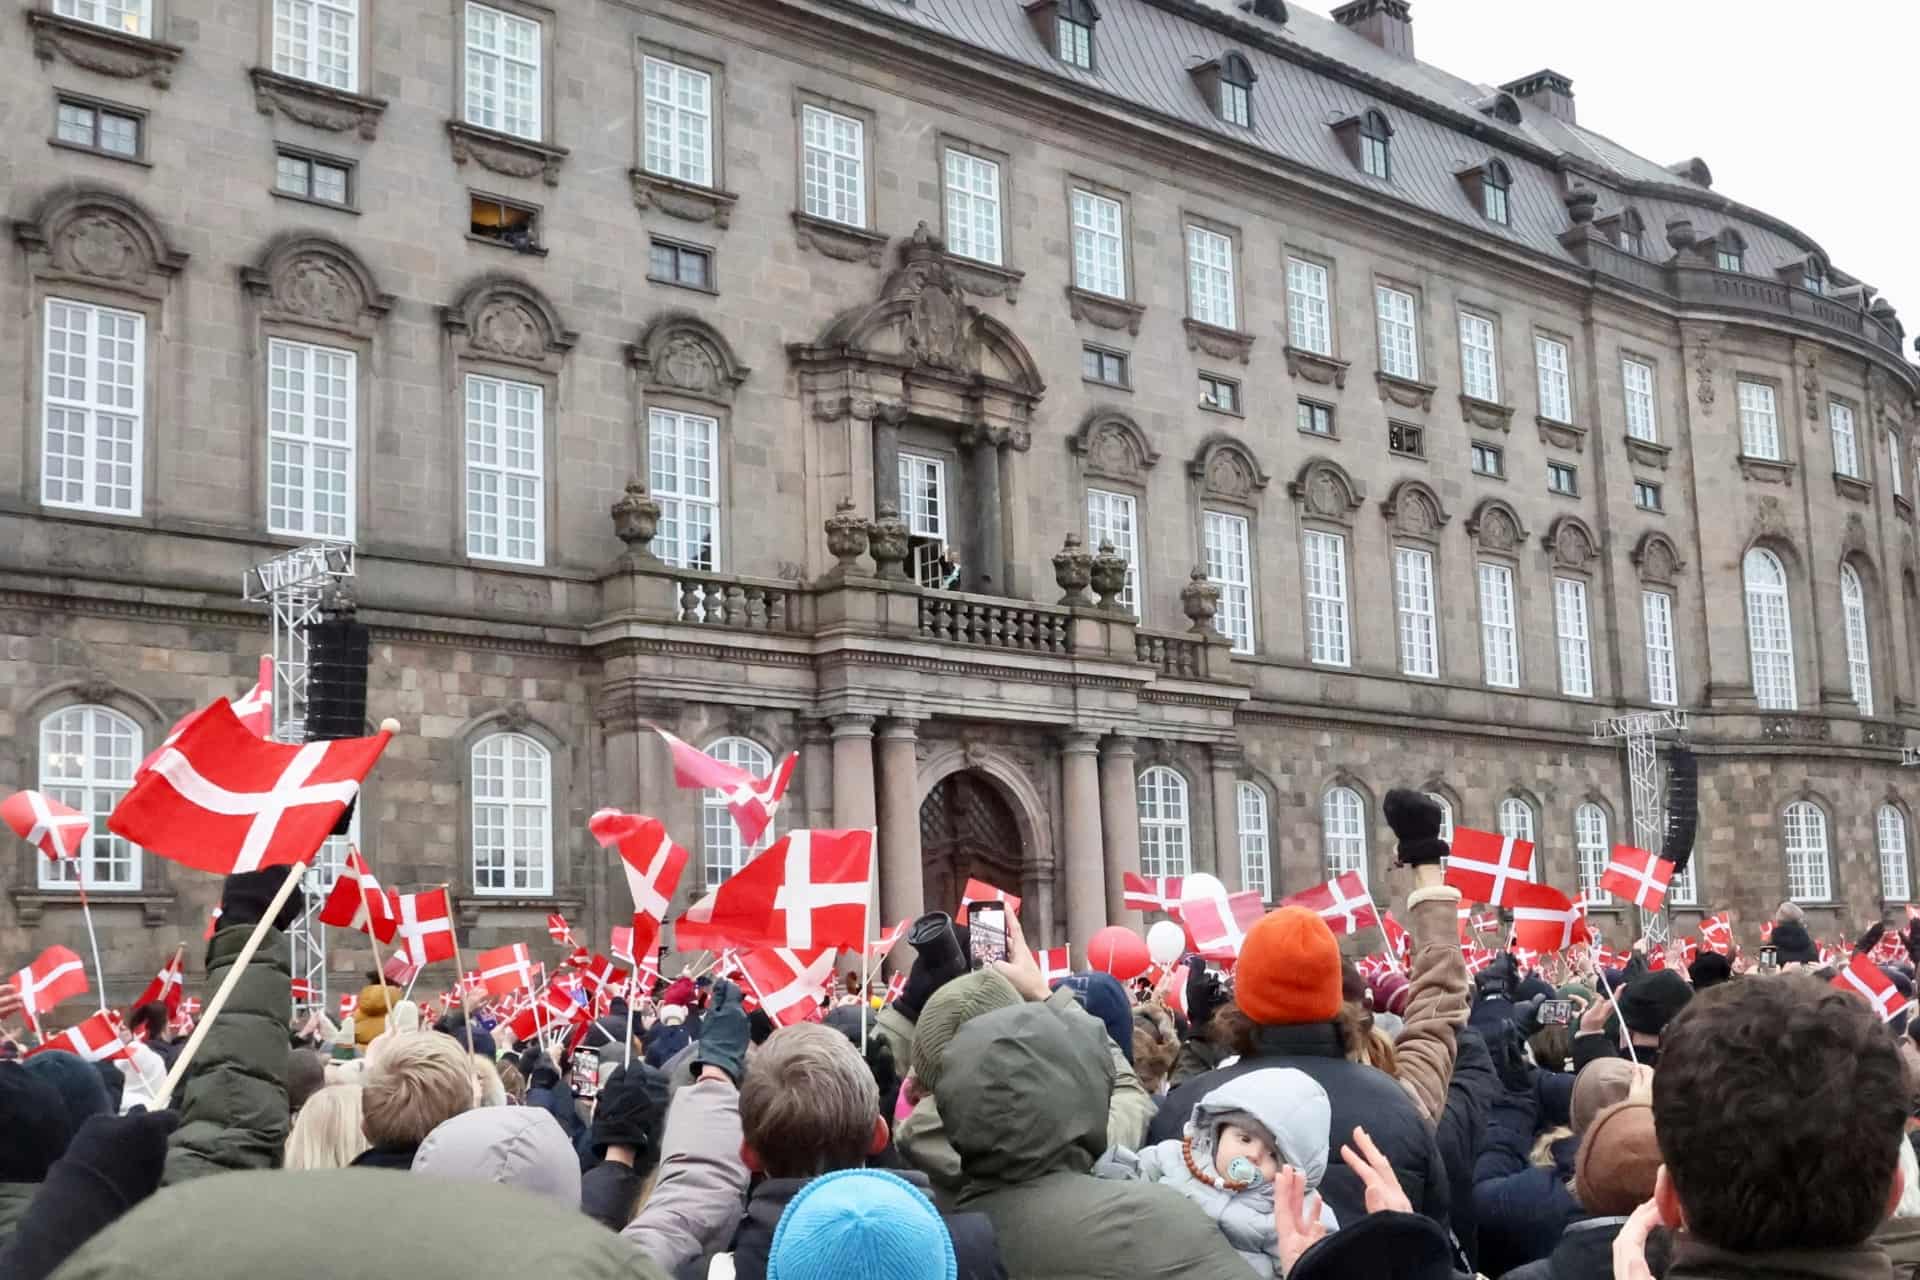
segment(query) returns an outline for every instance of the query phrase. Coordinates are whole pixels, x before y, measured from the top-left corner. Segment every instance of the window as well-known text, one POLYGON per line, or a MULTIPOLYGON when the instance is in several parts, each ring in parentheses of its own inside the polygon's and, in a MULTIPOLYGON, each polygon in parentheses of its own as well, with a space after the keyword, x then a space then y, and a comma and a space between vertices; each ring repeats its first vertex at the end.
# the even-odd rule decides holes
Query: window
POLYGON ((1423 678, 1438 678, 1437 635, 1433 559, 1429 551, 1397 546, 1394 550, 1394 580, 1398 629, 1400 671, 1405 675, 1423 678))
POLYGON ((1451 845, 1454 838, 1455 827, 1453 809, 1446 797, 1438 793, 1429 791, 1424 794, 1440 808, 1441 818, 1439 838, 1451 845))
POLYGON ((1096 553, 1103 543, 1110 543, 1116 553, 1125 560, 1127 567, 1125 582, 1118 599, 1119 603, 1136 617, 1140 614, 1137 591, 1138 545, 1136 500, 1133 495, 1089 488, 1087 496, 1089 544, 1096 553))
POLYGON ((994 265, 1002 263, 1000 168, 998 164, 950 146, 945 152, 946 228, 947 249, 957 255, 994 265))
POLYGON ((1219 112, 1222 119, 1231 124, 1246 127, 1250 125, 1250 86, 1234 82, 1223 77, 1219 80, 1219 112))
POLYGON ((1331 407, 1314 402, 1300 401, 1297 405, 1297 421, 1299 431, 1309 434, 1330 437, 1335 434, 1334 425, 1334 412, 1331 407))
POLYGON ((1577 468, 1570 464, 1550 462, 1547 467, 1549 491, 1553 493, 1568 496, 1578 496, 1578 477, 1577 468))
POLYGON ((1325 266, 1290 256, 1287 261, 1287 295, 1291 345, 1302 350, 1326 356, 1333 354, 1330 308, 1329 275, 1325 266))
POLYGON ((62 96, 56 103, 55 139, 62 144, 120 158, 139 158, 143 152, 143 119, 141 115, 62 96))
POLYGON ((1542 416, 1560 422, 1572 422, 1571 392, 1568 348, 1564 342, 1536 335, 1535 344, 1540 410, 1542 416))
POLYGON ((908 526, 911 573, 920 586, 945 589, 953 584, 946 561, 946 540, 945 515, 947 508, 944 462, 940 459, 903 451, 897 456, 901 516, 908 526))
POLYGON ((269 340, 269 532, 351 541, 355 535, 356 357, 353 352, 275 338, 269 340))
POLYGON ((1578 878, 1581 895, 1589 905, 1606 905, 1612 901, 1611 894, 1599 886, 1609 859, 1611 850, 1606 811, 1595 803, 1584 803, 1576 808, 1574 816, 1578 878))
POLYGON ((1072 193, 1074 281, 1076 287, 1089 292, 1117 298, 1126 297, 1126 281, 1122 239, 1122 208, 1118 201, 1076 188, 1072 193))
POLYGON ((1083 379, 1124 389, 1130 387, 1129 370, 1129 357, 1123 353, 1088 344, 1083 347, 1083 379))
POLYGON ((1753 548, 1743 559, 1743 576, 1753 684, 1756 701, 1762 710, 1794 710, 1797 701, 1787 577, 1779 558, 1765 548, 1753 548))
POLYGON ((1424 430, 1416 425, 1394 422, 1390 422, 1388 426, 1388 444, 1391 452, 1414 457, 1425 457, 1424 430))
POLYGON ((1246 517, 1207 510, 1204 514, 1204 543, 1205 567, 1209 578, 1222 589, 1215 620, 1216 629, 1230 640, 1235 653, 1252 653, 1254 648, 1249 523, 1246 517))
POLYGON ((1825 294, 1825 278, 1823 270, 1817 262, 1810 260, 1803 267, 1802 283, 1804 290, 1817 295, 1825 294))
POLYGON ((1654 388, 1654 372, 1652 366, 1642 361, 1630 358, 1622 358, 1622 375, 1628 435, 1634 439, 1657 443, 1658 435, 1654 388))
POLYGON ((1137 784, 1142 874, 1149 877, 1184 876, 1188 869, 1189 830, 1188 821, 1188 791, 1185 779, 1177 771, 1165 766, 1153 766, 1141 772, 1137 784))
POLYGON ((1816 805, 1805 800, 1788 805, 1784 815, 1784 838, 1789 899, 1801 902, 1821 902, 1832 898, 1828 847, 1826 814, 1816 805))
POLYGON ((358 0, 273 0, 273 71, 350 93, 357 89, 358 0))
MULTIPOLYGON (((724 792, 715 789, 703 791, 701 815, 703 887, 709 890, 718 887, 755 855, 769 846, 775 837, 775 827, 771 822, 752 846, 745 845, 724 792)), ((757 778, 764 778, 773 771, 773 760, 769 751, 749 739, 737 736, 720 738, 706 748, 706 753, 717 761, 742 769, 757 778)))
POLYGON ((1391 177, 1390 158, 1390 140, 1392 131, 1383 114, 1376 110, 1369 110, 1363 116, 1360 128, 1360 146, 1361 168, 1368 176, 1388 181, 1391 177))
POLYGON ((150 35, 151 19, 151 0, 54 0, 54 13, 137 36, 146 37, 150 35))
POLYGON ((472 810, 474 890, 479 894, 508 895, 518 894, 543 895, 551 892, 551 855, 550 758, 545 746, 521 733, 496 733, 483 738, 472 750, 472 810))
MULTIPOLYGON (((1497 813, 1497 824, 1499 832, 1502 836, 1533 843, 1537 842, 1535 815, 1533 807, 1528 801, 1517 796, 1508 796, 1501 801, 1497 813)), ((1543 871, 1540 851, 1536 849, 1536 855, 1529 872, 1529 881, 1539 882, 1543 871)))
POLYGON ((466 379, 467 554, 473 557, 537 565, 544 562, 543 389, 537 385, 471 374, 466 379))
POLYGON ((541 104, 541 24, 470 0, 466 7, 465 74, 465 119, 469 124, 527 139, 539 139, 542 135, 541 104))
POLYGON ((1743 250, 1736 245, 1731 247, 1721 247, 1717 252, 1716 259, 1718 268, 1723 271, 1739 273, 1744 271, 1744 263, 1743 250))
POLYGON ((1350 787, 1338 786, 1328 789, 1323 798, 1323 830, 1326 876, 1332 879, 1349 872, 1357 872, 1364 886, 1369 876, 1365 805, 1359 793, 1350 787))
POLYGON ((1420 367, 1414 297, 1410 293, 1380 284, 1376 289, 1381 369, 1390 375, 1411 380, 1418 380, 1420 367))
POLYGON ((1903 486, 1903 471, 1900 439, 1898 435, 1890 432, 1887 437, 1889 461, 1889 476, 1892 495, 1896 499, 1904 497, 1903 486))
POLYGON ((1851 564, 1842 564, 1840 568, 1840 583, 1843 606, 1845 639, 1850 692, 1861 716, 1873 716, 1874 710, 1866 596, 1859 575, 1851 564))
POLYGON ((1239 382, 1204 373, 1199 376, 1200 388, 1200 403, 1202 407, 1236 415, 1241 413, 1239 382))
POLYGON ((1857 479, 1861 478, 1854 413, 1851 407, 1836 401, 1829 401, 1829 421, 1836 474, 1857 479))
POLYGON ((1488 220, 1503 224, 1509 223, 1509 192, 1511 185, 1511 173, 1503 161, 1495 160, 1488 164, 1483 172, 1482 183, 1482 198, 1483 214, 1488 220))
POLYGON ((1188 266, 1191 316, 1195 321, 1224 329, 1235 329, 1236 315, 1232 241, 1228 236, 1191 224, 1187 228, 1188 266))
POLYGON ((712 77, 706 72, 650 56, 643 59, 644 113, 643 168, 648 172, 702 187, 713 185, 713 130, 712 77))
POLYGON ((709 291, 713 290, 712 275, 712 256, 709 250, 655 237, 649 240, 649 279, 656 282, 709 291))
POLYGON ((1476 442, 1471 445, 1470 457, 1472 470, 1477 474, 1499 478, 1504 476, 1504 461, 1503 452, 1500 447, 1476 442))
POLYGON ((1907 823, 1904 814, 1892 804, 1884 804, 1878 808, 1876 817, 1877 839, 1882 880, 1882 897, 1888 901, 1905 902, 1912 896, 1908 857, 1907 823))
POLYGON ((1644 220, 1636 210, 1629 209, 1621 218, 1618 234, 1618 246, 1623 251, 1637 257, 1646 257, 1645 225, 1644 220))
POLYGON ((141 731, 129 718, 101 705, 77 705, 54 712, 41 721, 38 788, 53 800, 68 806, 92 821, 92 834, 82 848, 81 859, 52 861, 33 854, 41 888, 62 888, 78 884, 83 860, 86 889, 138 889, 141 884, 140 850, 107 830, 106 819, 132 785, 134 770, 144 755, 141 731))
POLYGON ((1462 310, 1459 314, 1459 324, 1464 391, 1467 395, 1483 401, 1498 402, 1499 393, 1494 325, 1490 318, 1462 310))
POLYGON ((1743 452, 1749 457, 1778 461, 1782 459, 1774 390, 1773 386, 1743 380, 1738 383, 1737 392, 1738 410, 1741 426, 1743 452))
POLYGON ((1641 509, 1656 512, 1663 511, 1662 491, 1660 484, 1635 480, 1634 485, 1635 505, 1641 509))
POLYGON ((1700 859, 1696 857, 1690 861, 1684 869, 1674 873, 1671 877, 1665 901, 1671 905, 1686 906, 1696 905, 1699 901, 1697 874, 1700 859))
POLYGON ((351 204, 350 165, 283 150, 276 155, 275 189, 281 193, 317 202, 345 207, 351 204))
POLYGON ((1592 661, 1587 587, 1585 582, 1575 579, 1556 577, 1554 581, 1554 599, 1561 691, 1569 697, 1593 697, 1592 661))
POLYGON ((1677 704, 1676 664, 1671 596, 1663 592, 1642 591, 1642 607, 1649 699, 1654 705, 1669 706, 1677 704))
POLYGON ((1483 562, 1477 566, 1483 653, 1483 672, 1486 683, 1494 687, 1517 688, 1519 684, 1519 661, 1514 602, 1513 573, 1509 566, 1483 562))
POLYGON ((48 506, 129 515, 141 512, 144 417, 144 317, 139 314, 50 297, 46 300, 42 476, 41 502, 48 506))
POLYGON ((1092 58, 1092 27, 1085 13, 1075 10, 1070 12, 1064 5, 1056 16, 1056 56, 1062 61, 1084 70, 1090 70, 1092 58))
POLYGON ((470 199, 470 235, 477 239, 496 243, 523 253, 545 253, 539 242, 539 211, 531 207, 515 204, 494 197, 475 194, 470 199))
POLYGON ((808 215, 856 227, 866 226, 866 202, 864 172, 864 121, 808 104, 803 109, 803 211, 808 215))
POLYGON ((1270 841, 1266 795, 1258 785, 1243 781, 1236 784, 1237 832, 1241 863, 1241 889, 1259 892, 1263 901, 1270 901, 1273 897, 1270 858, 1270 841))
POLYGON ((719 566, 717 421, 710 417, 654 408, 649 413, 649 486, 662 511, 653 549, 671 567, 716 572, 719 566))
POLYGON ((1303 566, 1308 613, 1309 657, 1315 663, 1339 666, 1350 666, 1348 609, 1344 538, 1335 534, 1309 530, 1302 534, 1303 566))

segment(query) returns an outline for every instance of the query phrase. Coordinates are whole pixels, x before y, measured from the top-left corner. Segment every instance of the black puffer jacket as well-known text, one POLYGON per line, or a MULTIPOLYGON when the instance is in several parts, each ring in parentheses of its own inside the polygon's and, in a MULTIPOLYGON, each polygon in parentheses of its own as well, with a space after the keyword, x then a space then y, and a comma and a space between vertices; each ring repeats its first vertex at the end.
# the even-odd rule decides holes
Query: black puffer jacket
POLYGON ((1488 1114, 1501 1087, 1483 1036, 1469 1027, 1456 1028, 1457 1052, 1446 1105, 1436 1127, 1435 1136, 1446 1172, 1449 1191, 1451 1229, 1470 1262, 1479 1267, 1478 1222, 1473 1200, 1474 1173, 1479 1156, 1486 1144, 1488 1114))

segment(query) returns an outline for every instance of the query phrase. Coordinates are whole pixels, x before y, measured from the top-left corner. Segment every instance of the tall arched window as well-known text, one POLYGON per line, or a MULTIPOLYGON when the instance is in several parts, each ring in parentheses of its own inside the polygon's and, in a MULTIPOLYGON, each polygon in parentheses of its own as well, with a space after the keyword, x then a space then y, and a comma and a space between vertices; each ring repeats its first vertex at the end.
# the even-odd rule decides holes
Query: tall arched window
POLYGON ((1597 804, 1589 802, 1578 806, 1574 815, 1578 876, 1581 893, 1589 904, 1604 904, 1611 901, 1611 895, 1599 887, 1610 853, 1608 822, 1605 810, 1597 804))
POLYGON ((1390 150, 1391 128, 1383 114, 1377 110, 1368 110, 1362 118, 1360 133, 1361 168, 1367 175, 1386 180, 1391 178, 1390 150))
POLYGON ((501 731, 479 740, 471 752, 472 788, 473 880, 476 895, 544 895, 552 892, 551 819, 551 759, 546 747, 525 734, 501 731))
MULTIPOLYGON (((1537 844, 1537 827, 1533 806, 1526 800, 1518 796, 1508 796, 1501 801, 1497 813, 1497 824, 1501 835, 1537 844)), ((1536 847, 1534 860, 1530 872, 1530 879, 1538 883, 1541 876, 1541 863, 1540 850, 1536 847)))
POLYGON ((1219 115, 1224 121, 1243 127, 1250 126, 1250 91, 1254 78, 1249 65, 1239 53, 1229 53, 1222 60, 1218 77, 1219 115))
MULTIPOLYGON (((770 845, 774 838, 775 824, 769 823, 758 842, 750 846, 745 844, 732 812, 721 791, 710 789, 703 793, 701 822, 704 887, 710 890, 723 883, 753 856, 770 845)), ((707 754, 719 761, 742 769, 756 777, 765 778, 773 769, 772 755, 767 749, 747 738, 729 735, 711 743, 706 749, 707 754)))
POLYGON ((1637 210, 1629 209, 1622 215, 1619 225, 1619 247, 1624 251, 1637 257, 1646 257, 1645 221, 1637 210))
POLYGON ((1784 841, 1789 899, 1802 902, 1824 902, 1832 899, 1827 823, 1826 814, 1816 805, 1807 801, 1798 801, 1788 806, 1784 815, 1784 841))
POLYGON ((1365 805, 1359 793, 1351 787, 1337 786, 1328 790, 1323 798, 1324 851, 1327 877, 1331 879, 1348 872, 1358 872, 1363 884, 1368 881, 1368 850, 1365 805))
POLYGON ((1850 691, 1861 715, 1870 717, 1874 713, 1866 596, 1857 572, 1851 564, 1841 564, 1840 578, 1850 691))
POLYGON ((1273 900, 1270 858, 1270 834, 1267 799, 1264 791, 1254 783, 1243 781, 1236 785, 1237 835, 1241 861, 1242 889, 1259 891, 1264 902, 1273 900))
POLYGON ((132 784, 133 772, 143 755, 142 732, 129 718, 101 705, 77 705, 58 710, 41 721, 38 789, 93 821, 93 834, 82 850, 82 859, 51 861, 35 854, 39 885, 44 888, 71 888, 79 884, 80 862, 85 860, 85 888, 131 890, 141 888, 140 849, 106 830, 106 818, 132 784))
POLYGON ((1454 814, 1451 804, 1444 795, 1434 792, 1425 792, 1426 796, 1440 807, 1441 813, 1440 838, 1450 845, 1454 837, 1454 814))
POLYGON ((1728 228, 1718 238, 1716 253, 1716 264, 1721 271, 1740 273, 1744 271, 1744 259, 1746 244, 1743 236, 1736 229, 1728 228))
POLYGON ((1176 770, 1165 766, 1153 766, 1140 773, 1137 786, 1142 874, 1149 877, 1184 876, 1189 870, 1189 818, 1187 782, 1176 770))
POLYGON ((1484 216, 1489 220, 1504 224, 1509 222, 1509 193, 1512 181, 1510 170, 1504 162, 1496 159, 1488 163, 1483 171, 1482 192, 1484 216))
POLYGON ((1749 551, 1742 562, 1753 685, 1758 707, 1767 710, 1794 710, 1797 700, 1787 575, 1779 558, 1771 551, 1757 547, 1749 551))
POLYGON ((1876 816, 1877 839, 1882 879, 1882 896, 1888 902, 1905 902, 1911 899, 1911 882, 1908 855, 1907 819, 1900 809, 1890 803, 1881 805, 1876 816))

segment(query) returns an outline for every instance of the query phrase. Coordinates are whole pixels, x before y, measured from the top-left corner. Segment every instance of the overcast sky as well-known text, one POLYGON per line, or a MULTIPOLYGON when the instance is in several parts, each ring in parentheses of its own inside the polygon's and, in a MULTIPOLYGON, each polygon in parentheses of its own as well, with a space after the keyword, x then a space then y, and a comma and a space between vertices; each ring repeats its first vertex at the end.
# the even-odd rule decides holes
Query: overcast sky
MULTIPOLYGON (((1920 93, 1920 0, 1828 0, 1820 5, 1747 0, 1411 0, 1415 49, 1422 60, 1479 83, 1499 84, 1550 66, 1573 79, 1580 124, 1662 164, 1700 155, 1712 170, 1716 191, 1781 218, 1817 241, 1836 267, 1878 288, 1899 309, 1910 338, 1920 331, 1920 250, 1913 237, 1920 199, 1909 125, 1920 93)), ((1308 0, 1304 7, 1325 14, 1339 0, 1308 0)))

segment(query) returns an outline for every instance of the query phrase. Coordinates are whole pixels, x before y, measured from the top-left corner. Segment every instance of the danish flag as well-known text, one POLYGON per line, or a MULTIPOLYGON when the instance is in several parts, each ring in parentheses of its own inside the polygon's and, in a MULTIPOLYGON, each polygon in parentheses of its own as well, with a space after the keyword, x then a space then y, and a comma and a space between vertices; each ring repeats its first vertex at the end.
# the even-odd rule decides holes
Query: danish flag
POLYGON ((1035 957, 1043 979, 1050 986, 1056 981, 1071 975, 1069 947, 1061 946, 1037 952, 1035 957))
POLYGON ((676 925, 676 943, 681 950, 699 949, 719 940, 745 947, 786 948, 811 956, 823 947, 859 950, 864 946, 872 875, 873 829, 803 831, 791 831, 752 859, 688 911, 676 925))
POLYGON ((311 1002, 314 997, 314 990, 310 981, 304 978, 295 977, 290 980, 290 993, 293 1000, 311 1002))
POLYGON ((866 949, 866 954, 874 959, 883 958, 889 954, 911 925, 912 920, 902 920, 890 929, 883 930, 880 937, 869 943, 866 949))
POLYGON ((88 1062, 105 1062, 130 1056, 130 1048, 119 1038, 118 1029, 106 1012, 99 1012, 26 1053, 25 1058, 49 1051, 66 1051, 88 1062))
POLYGON ((768 1016, 783 1027, 809 1020, 817 1012, 819 999, 833 974, 835 953, 832 948, 822 949, 808 957, 789 947, 750 950, 740 958, 747 980, 768 1016))
POLYGON ((617 960, 623 960, 630 964, 636 963, 633 948, 633 938, 635 930, 631 927, 614 926, 611 930, 610 945, 610 955, 617 960))
POLYGON ((745 846, 755 846, 779 810, 797 762, 798 752, 790 753, 764 781, 736 766, 719 761, 657 726, 653 726, 671 749, 676 785, 682 789, 717 790, 733 816, 745 846))
POLYGON ((553 986, 549 986, 513 1016, 508 1025, 517 1041, 525 1041, 546 1030, 592 1020, 587 1009, 553 986))
POLYGON ((49 860, 77 859, 93 829, 91 820, 60 801, 35 790, 22 790, 0 801, 0 816, 20 837, 41 850, 49 860))
POLYGON ((1909 959, 1902 934, 1893 930, 1887 930, 1870 953, 1870 958, 1877 964, 1902 963, 1909 959))
POLYGON ((89 989, 83 963, 78 955, 66 947, 55 945, 47 948, 28 966, 13 974, 8 981, 20 994, 26 1014, 35 1018, 49 1011, 68 998, 86 994, 89 989))
MULTIPOLYGON (((410 984, 425 965, 413 962, 406 950, 402 949, 390 954, 382 967, 382 973, 388 984, 404 987, 410 984)), ((396 901, 395 895, 389 890, 390 902, 396 901)))
POLYGON ((1349 934, 1379 923, 1377 910, 1358 872, 1349 871, 1324 884, 1295 894, 1282 901, 1281 906, 1302 906, 1319 914, 1336 933, 1349 934))
POLYGON ((884 998, 884 1003, 891 1004, 903 994, 906 983, 906 975, 902 973, 895 973, 889 981, 884 998))
POLYGON ((614 962, 605 956, 597 955, 581 970, 580 979, 586 989, 597 997, 601 997, 624 986, 629 976, 628 970, 614 967, 614 962))
POLYGON ((137 782, 167 749, 174 746, 193 725, 216 705, 227 704, 241 724, 260 739, 270 739, 272 734, 271 716, 273 677, 273 658, 264 655, 260 661, 260 673, 255 686, 238 700, 221 699, 206 707, 193 711, 175 723, 157 747, 144 758, 134 772, 134 778, 137 782))
POLYGON ((569 924, 561 913, 550 913, 547 918, 547 929, 552 939, 557 943, 570 947, 575 945, 569 924))
POLYGON ((1222 888, 1214 892, 1197 896, 1190 894, 1181 901, 1180 919, 1194 942, 1195 948, 1204 958, 1229 960, 1237 957, 1246 933, 1266 912, 1260 891, 1250 890, 1229 894, 1222 888))
POLYGON ((1709 948, 1723 954, 1732 948, 1732 929, 1730 913, 1722 912, 1704 918, 1699 925, 1699 934, 1709 948))
POLYGON ((1518 882, 1505 889, 1514 915, 1513 937, 1521 947, 1544 953, 1558 952, 1577 942, 1591 941, 1583 910, 1552 886, 1518 882))
POLYGON ((1847 967, 1830 981, 1832 987, 1860 995, 1868 1001, 1883 1022, 1889 1021, 1908 1007, 1909 1000, 1901 994, 1891 978, 1864 955, 1855 953, 1851 957, 1847 967))
POLYGON ((1191 964, 1184 962, 1176 965, 1165 975, 1157 986, 1163 1003, 1167 1008, 1183 1017, 1190 1017, 1187 1001, 1187 987, 1191 964))
POLYGON ((1771 919, 1762 923, 1760 927, 1760 935, 1762 943, 1766 944, 1770 943, 1774 929, 1775 922, 1771 919))
POLYGON ((349 847, 347 859, 318 915, 320 923, 367 933, 384 943, 390 943, 394 938, 398 922, 394 914, 391 901, 357 848, 349 847))
POLYGON ((1017 915, 1020 909, 1021 898, 975 878, 969 878, 964 887, 961 901, 954 914, 954 920, 957 925, 967 924, 967 905, 971 902, 981 902, 996 901, 1004 904, 1009 913, 1017 915))
POLYGON ((1397 958, 1404 966, 1411 951, 1411 934, 1393 916, 1389 910, 1380 912, 1380 925, 1389 947, 1389 954, 1397 958))
POLYGON ((201 1002, 196 998, 189 996, 183 999, 177 1013, 169 1022, 169 1030, 178 1037, 191 1031, 201 1010, 201 1002))
POLYGON ((154 978, 130 1007, 135 1010, 151 1002, 161 1002, 165 1004, 169 1019, 177 1014, 183 992, 183 971, 180 952, 176 951, 163 965, 154 978))
POLYGON ((605 807, 589 817, 589 829, 601 846, 616 845, 634 902, 629 954, 651 953, 689 859, 688 850, 671 840, 662 821, 605 807))
POLYGON ((263 741, 248 731, 225 702, 216 702, 202 712, 136 781, 108 818, 108 830, 149 851, 204 871, 227 874, 307 862, 331 832, 391 736, 384 730, 372 737, 289 745, 263 741))
POLYGON ((1471 975, 1476 975, 1485 969, 1496 957, 1497 953, 1491 949, 1476 944, 1465 948, 1463 953, 1467 972, 1471 975))
POLYGON ((1646 850, 1626 845, 1614 845, 1598 886, 1631 901, 1642 910, 1657 911, 1665 897, 1675 868, 1673 863, 1646 850))
POLYGON ((343 1022, 352 1017, 357 1007, 358 999, 354 993, 343 993, 339 998, 338 1006, 339 1014, 339 1021, 343 1022))
POLYGON ((1151 911, 1156 910, 1176 915, 1182 899, 1183 877, 1146 877, 1134 872, 1123 872, 1123 906, 1129 910, 1151 911))
POLYGON ((515 943, 509 945, 481 952, 477 957, 480 981, 490 996, 496 997, 533 986, 531 960, 525 943, 515 943))
POLYGON ((592 962, 592 953, 583 946, 575 946, 563 963, 570 968, 583 968, 592 962))
POLYGON ((402 946, 394 957, 404 959, 408 968, 405 977, 395 977, 390 971, 388 977, 405 985, 419 970, 431 963, 454 960, 456 949, 447 890, 438 888, 418 893, 402 894, 389 889, 388 895, 397 924, 397 934, 402 946))
POLYGON ((1519 838, 1466 828, 1456 830, 1443 882, 1459 889, 1468 901, 1500 906, 1514 905, 1513 888, 1530 882, 1535 845, 1519 838))

